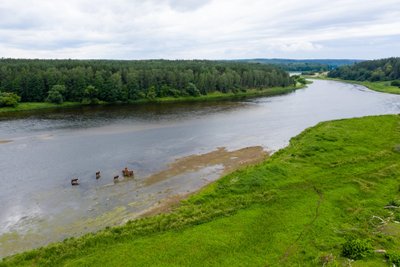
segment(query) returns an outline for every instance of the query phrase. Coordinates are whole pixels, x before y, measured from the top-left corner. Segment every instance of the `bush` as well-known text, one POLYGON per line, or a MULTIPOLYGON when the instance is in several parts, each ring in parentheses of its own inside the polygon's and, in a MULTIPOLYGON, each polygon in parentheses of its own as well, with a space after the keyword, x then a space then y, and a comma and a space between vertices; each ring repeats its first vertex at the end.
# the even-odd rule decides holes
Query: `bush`
POLYGON ((65 86, 63 85, 54 85, 48 93, 48 97, 46 98, 46 102, 48 102, 58 104, 62 104, 64 99, 63 98, 62 93, 66 92, 65 91, 65 86))
POLYGON ((48 94, 48 98, 47 96, 46 101, 47 102, 58 104, 62 104, 63 102, 63 98, 60 92, 56 90, 50 90, 48 94))
POLYGON ((152 87, 149 87, 146 94, 146 98, 150 100, 154 100, 157 96, 156 90, 155 86, 150 86, 152 87))
POLYGON ((391 84, 392 86, 396 86, 400 87, 400 80, 394 80, 396 81, 392 81, 391 84))
POLYGON ((373 251, 372 245, 371 244, 369 240, 353 239, 349 239, 343 244, 342 251, 342 255, 348 258, 355 260, 364 258, 370 255, 373 251))
POLYGON ((187 88, 186 90, 190 96, 200 96, 200 92, 196 86, 195 84, 191 83, 189 83, 187 88))
POLYGON ((21 99, 21 97, 15 94, 16 93, 4 92, 0 92, 0 107, 16 107, 21 99))
POLYGON ((90 85, 86 87, 84 93, 84 98, 82 102, 92 104, 98 104, 99 102, 98 97, 97 99, 98 93, 98 89, 95 87, 91 85, 90 85))
POLYGON ((387 252, 385 255, 385 256, 388 260, 391 265, 400 266, 400 253, 398 252, 387 252))

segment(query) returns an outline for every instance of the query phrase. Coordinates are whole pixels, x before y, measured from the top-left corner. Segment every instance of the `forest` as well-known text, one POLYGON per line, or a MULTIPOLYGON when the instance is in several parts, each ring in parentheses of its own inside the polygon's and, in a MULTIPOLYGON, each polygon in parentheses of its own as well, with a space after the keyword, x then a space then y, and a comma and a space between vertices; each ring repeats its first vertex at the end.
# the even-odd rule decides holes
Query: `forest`
POLYGON ((7 98, 10 94, 20 97, 21 102, 41 102, 45 101, 59 103, 66 101, 83 101, 128 102, 143 99, 151 99, 162 97, 200 96, 217 91, 225 93, 243 91, 250 89, 277 87, 285 87, 295 83, 284 70, 269 65, 248 63, 198 60, 47 60, 10 59, 1 58, 0 63, 0 94, 7 98))
POLYGON ((347 80, 366 81, 376 82, 377 81, 387 81, 400 79, 400 58, 398 57, 375 60, 364 61, 350 66, 342 66, 329 72, 327 77, 335 78, 339 78, 347 80))
POLYGON ((258 58, 256 59, 247 59, 239 60, 240 62, 244 62, 266 64, 273 64, 286 71, 312 72, 329 71, 341 66, 347 65, 351 65, 358 62, 361 62, 361 60, 344 59, 284 59, 274 58, 270 59, 264 58, 258 58))

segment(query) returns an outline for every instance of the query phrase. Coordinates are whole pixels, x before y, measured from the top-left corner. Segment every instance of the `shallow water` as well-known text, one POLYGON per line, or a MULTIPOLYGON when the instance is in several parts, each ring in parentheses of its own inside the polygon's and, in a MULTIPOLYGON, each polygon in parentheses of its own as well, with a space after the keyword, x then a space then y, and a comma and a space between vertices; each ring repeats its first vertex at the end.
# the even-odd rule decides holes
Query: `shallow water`
POLYGON ((296 135, 306 128, 326 120, 383 114, 400 113, 400 96, 373 92, 362 86, 336 82, 315 80, 309 87, 287 95, 234 102, 220 102, 127 106, 88 107, 68 109, 52 112, 19 113, 10 117, 0 117, 0 257, 25 249, 38 246, 70 236, 96 230, 108 225, 113 225, 135 217, 167 197, 192 192, 219 177, 224 170, 224 165, 215 163, 179 174, 151 185, 145 183, 146 177, 161 171, 177 159, 191 155, 208 153, 224 146, 230 151, 252 146, 261 146, 268 151, 275 151, 287 145, 290 138, 296 135), (126 166, 135 170, 136 178, 113 183, 112 177, 126 166), (70 177, 79 177, 81 184, 75 187, 70 186, 70 177), (103 177, 96 181, 94 173, 100 169, 103 177))

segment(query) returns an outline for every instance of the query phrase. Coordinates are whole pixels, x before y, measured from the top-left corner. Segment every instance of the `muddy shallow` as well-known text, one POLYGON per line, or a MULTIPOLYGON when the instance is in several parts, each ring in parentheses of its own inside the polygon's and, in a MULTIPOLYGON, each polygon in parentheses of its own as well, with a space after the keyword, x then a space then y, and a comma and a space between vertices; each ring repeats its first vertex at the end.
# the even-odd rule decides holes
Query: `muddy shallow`
POLYGON ((316 81, 309 87, 288 95, 237 102, 213 102, 209 103, 102 107, 71 109, 54 112, 36 112, 32 114, 21 113, 10 117, 0 117, 0 251, 0 257, 70 236, 96 230, 109 225, 116 225, 147 212, 166 199, 176 199, 198 189, 221 175, 240 166, 260 161, 266 156, 266 151, 274 151, 286 145, 291 137, 321 121, 333 119, 400 112, 400 96, 373 92, 361 86, 328 81, 316 81), (136 171, 136 179, 122 179, 114 184, 112 177, 120 172, 126 166, 136 171), (75 187, 70 186, 70 178, 79 177, 81 184, 75 187), (98 180, 94 179, 96 170, 101 170, 103 176, 98 180))

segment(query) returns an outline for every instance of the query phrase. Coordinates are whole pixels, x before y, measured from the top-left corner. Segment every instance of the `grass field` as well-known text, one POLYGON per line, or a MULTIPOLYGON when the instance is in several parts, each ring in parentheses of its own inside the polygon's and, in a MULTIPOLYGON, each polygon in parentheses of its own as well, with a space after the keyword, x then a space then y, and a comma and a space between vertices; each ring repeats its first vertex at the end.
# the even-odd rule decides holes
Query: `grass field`
MULTIPOLYGON (((295 88, 294 86, 282 87, 278 87, 262 89, 250 89, 245 91, 241 91, 236 93, 227 93, 215 92, 205 95, 201 95, 196 97, 192 96, 182 97, 166 97, 151 99, 143 99, 135 101, 131 101, 130 104, 162 103, 187 102, 213 101, 222 100, 231 100, 245 98, 265 96, 270 96, 284 94, 292 92, 297 89, 303 88, 304 86, 299 84, 295 88)), ((0 113, 6 113, 22 111, 28 111, 32 110, 57 108, 74 107, 80 106, 87 105, 79 102, 65 102, 60 105, 44 102, 33 103, 35 102, 24 102, 26 103, 21 103, 16 107, 4 107, 0 108, 0 113)), ((99 104, 107 104, 106 102, 102 102, 99 104)))
MULTIPOLYGON (((6 258, 0 266, 324 266, 348 266, 348 259, 342 256, 342 248, 347 239, 358 239, 370 243, 374 249, 382 249, 399 253, 400 243, 400 224, 395 223, 400 217, 400 179, 400 116, 396 115, 381 116, 325 122, 306 130, 298 136, 292 139, 288 147, 277 152, 263 163, 229 174, 183 202, 171 212, 130 222, 125 226, 106 229, 97 233, 70 239, 39 249, 6 258)), ((351 266, 389 266, 383 254, 373 254, 365 258, 352 262, 351 266)))

